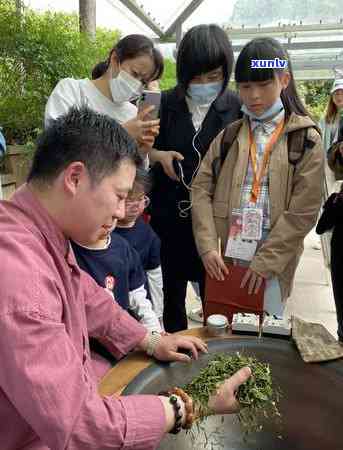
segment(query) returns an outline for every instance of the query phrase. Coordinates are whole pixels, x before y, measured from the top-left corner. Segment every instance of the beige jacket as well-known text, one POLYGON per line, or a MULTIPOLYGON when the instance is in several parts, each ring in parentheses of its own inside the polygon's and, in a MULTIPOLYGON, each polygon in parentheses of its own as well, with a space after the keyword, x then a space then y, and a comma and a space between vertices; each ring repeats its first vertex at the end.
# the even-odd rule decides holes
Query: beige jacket
MULTIPOLYGON (((272 276, 277 276, 280 282, 283 300, 290 295, 295 271, 303 250, 303 240, 316 222, 321 202, 324 164, 324 154, 319 133, 314 129, 309 129, 308 138, 315 142, 315 147, 307 150, 296 168, 288 162, 287 133, 314 124, 310 118, 292 114, 287 123, 271 154, 269 166, 269 183, 271 230, 268 237, 254 257, 250 266, 252 270, 272 276)), ((213 181, 211 164, 213 160, 220 155, 220 145, 223 132, 219 134, 210 146, 192 186, 192 195, 193 207, 192 212, 193 230, 198 251, 201 256, 210 251, 218 249, 218 237, 222 238, 222 251, 226 248, 232 209, 240 208, 241 189, 246 174, 249 155, 248 134, 248 121, 244 120, 241 128, 224 162, 216 186, 213 181)))

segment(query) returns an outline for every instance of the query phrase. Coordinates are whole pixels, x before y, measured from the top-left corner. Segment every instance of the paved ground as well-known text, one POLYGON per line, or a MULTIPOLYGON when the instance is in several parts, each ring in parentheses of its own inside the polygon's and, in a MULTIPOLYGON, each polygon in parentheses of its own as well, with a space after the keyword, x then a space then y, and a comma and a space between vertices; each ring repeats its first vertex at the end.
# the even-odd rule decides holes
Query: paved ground
MULTIPOLYGON (((329 271, 325 267, 322 251, 312 247, 319 241, 313 231, 307 237, 305 241, 305 250, 296 273, 295 283, 292 295, 288 302, 285 312, 286 317, 294 314, 306 320, 321 323, 325 326, 336 339, 337 324, 334 301, 331 288, 329 271)), ((192 287, 189 286, 187 301, 187 308, 188 310, 198 305, 192 287)), ((189 327, 199 326, 197 322, 189 321, 189 327)))

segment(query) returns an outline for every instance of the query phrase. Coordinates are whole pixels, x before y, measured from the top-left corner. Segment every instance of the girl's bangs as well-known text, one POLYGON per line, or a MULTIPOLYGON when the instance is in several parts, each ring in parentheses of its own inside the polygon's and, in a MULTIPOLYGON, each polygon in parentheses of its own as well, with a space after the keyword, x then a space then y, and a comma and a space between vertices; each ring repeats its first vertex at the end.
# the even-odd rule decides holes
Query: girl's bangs
POLYGON ((252 61, 271 60, 278 58, 282 60, 287 59, 287 55, 283 50, 279 43, 270 38, 259 38, 252 41, 245 46, 238 57, 235 72, 235 80, 237 83, 244 82, 261 82, 274 79, 277 72, 281 72, 283 69, 267 68, 256 68, 252 67, 252 61))
POLYGON ((196 53, 193 55, 193 59, 192 64, 190 70, 191 78, 210 72, 220 67, 225 67, 226 63, 225 58, 223 58, 223 54, 215 48, 209 49, 204 48, 202 52, 196 53))
POLYGON ((275 78, 275 69, 269 68, 262 69, 258 68, 253 68, 250 61, 241 61, 245 64, 236 65, 235 74, 235 80, 237 83, 246 82, 261 82, 271 80, 275 78))

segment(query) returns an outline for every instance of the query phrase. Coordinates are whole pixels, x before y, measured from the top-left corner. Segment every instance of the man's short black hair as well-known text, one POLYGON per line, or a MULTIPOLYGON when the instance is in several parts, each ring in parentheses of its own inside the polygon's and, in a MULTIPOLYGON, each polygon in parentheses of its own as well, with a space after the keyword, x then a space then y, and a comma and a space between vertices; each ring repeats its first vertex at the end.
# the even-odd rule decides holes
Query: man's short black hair
POLYGON ((32 165, 27 181, 52 182, 70 164, 77 161, 84 163, 90 175, 92 182, 98 182, 115 171, 124 159, 130 160, 136 166, 140 166, 142 162, 137 145, 124 128, 113 119, 107 116, 95 112, 86 107, 78 108, 72 107, 69 112, 49 122, 47 127, 38 139, 37 146, 32 165))
POLYGON ((223 93, 230 79, 233 67, 234 57, 232 46, 230 41, 225 31, 217 25, 211 24, 209 25, 201 25, 195 26, 188 30, 181 42, 177 52, 176 73, 177 71, 177 83, 183 95, 185 96, 190 82, 194 77, 211 71, 222 66, 224 78, 222 91, 223 93))

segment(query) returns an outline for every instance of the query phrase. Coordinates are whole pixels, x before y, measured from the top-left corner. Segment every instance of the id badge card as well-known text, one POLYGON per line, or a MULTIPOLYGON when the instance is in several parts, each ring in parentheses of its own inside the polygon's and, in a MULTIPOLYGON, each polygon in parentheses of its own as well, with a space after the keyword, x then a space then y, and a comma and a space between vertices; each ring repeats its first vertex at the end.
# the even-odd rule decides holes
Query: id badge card
POLYGON ((262 236, 262 231, 263 213, 262 209, 258 208, 248 207, 243 209, 242 218, 242 234, 241 232, 242 239, 259 241, 262 236))
POLYGON ((235 259, 239 259, 247 261, 251 261, 255 254, 257 246, 257 241, 251 240, 247 240, 242 238, 242 214, 240 210, 233 210, 231 217, 231 224, 226 248, 225 252, 225 256, 235 259))

